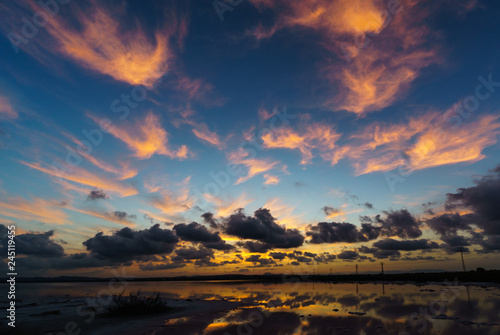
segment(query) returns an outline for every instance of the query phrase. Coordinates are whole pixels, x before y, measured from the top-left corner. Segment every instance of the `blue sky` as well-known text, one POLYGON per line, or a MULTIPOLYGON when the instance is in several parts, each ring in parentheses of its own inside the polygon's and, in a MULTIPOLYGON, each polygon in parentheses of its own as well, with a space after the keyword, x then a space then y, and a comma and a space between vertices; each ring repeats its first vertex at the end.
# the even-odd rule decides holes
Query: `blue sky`
MULTIPOLYGON (((491 257, 497 259, 497 232, 476 222, 500 222, 480 211, 483 207, 464 196, 459 207, 450 205, 458 188, 483 190, 487 178, 499 181, 493 169, 499 164, 499 131, 500 71, 498 63, 499 5, 491 1, 383 1, 375 0, 299 2, 250 0, 222 12, 218 1, 168 1, 164 3, 137 1, 89 2, 84 4, 49 1, 53 15, 32 1, 0 5, 2 35, 0 39, 0 225, 16 224, 20 240, 40 242, 39 247, 57 251, 56 255, 35 255, 22 248, 20 258, 42 265, 29 273, 55 274, 70 273, 105 275, 105 266, 127 265, 138 275, 259 271, 265 272, 316 266, 321 270, 332 268, 342 271, 351 262, 365 263, 367 269, 375 269, 377 260, 390 258, 395 270, 456 269, 458 248, 466 248, 475 266, 489 266, 491 257), (134 244, 118 233, 126 227, 141 236, 157 224, 167 237, 179 223, 199 222, 190 228, 217 236, 232 247, 216 249, 177 233, 175 247, 156 252, 149 250, 129 250, 135 257, 115 259, 90 243, 101 232, 122 247, 134 244), (419 249, 404 247, 388 256, 373 251, 378 240, 409 241, 422 239, 436 244, 419 249), (438 230, 438 216, 459 214, 468 224, 444 237, 438 230), (263 230, 269 229, 267 237, 249 238, 255 211, 266 207, 274 218, 269 222, 256 219, 263 230), (397 214, 406 210, 420 235, 396 234, 387 225, 406 225, 397 214), (66 266, 64 261, 85 253, 90 265, 66 266), (379 233, 374 239, 360 229, 368 216, 379 233), (361 231, 357 239, 340 238, 348 223, 361 231), (239 217, 249 230, 235 232, 231 225, 239 217), (307 260, 297 261, 294 251, 315 253, 307 260), (218 223, 211 225, 200 216, 212 212, 218 223), (334 241, 312 244, 315 233, 334 241), (195 250, 198 256, 182 258, 183 250, 195 250), (272 229, 284 229, 277 234, 288 243, 277 242, 272 229), (260 243, 260 253, 248 246, 248 242, 260 243), (301 243, 289 242, 297 233, 304 238, 301 243), (318 226, 319 221, 329 223, 330 230, 318 226), (450 237, 467 239, 452 245, 450 237), (372 246, 372 252, 362 252, 361 246, 372 246), (286 252, 284 260, 271 253, 286 252), (255 262, 252 254, 268 260, 255 262), (235 215, 243 207, 246 217, 235 215)), ((492 193, 485 201, 495 202, 499 193, 492 193)))

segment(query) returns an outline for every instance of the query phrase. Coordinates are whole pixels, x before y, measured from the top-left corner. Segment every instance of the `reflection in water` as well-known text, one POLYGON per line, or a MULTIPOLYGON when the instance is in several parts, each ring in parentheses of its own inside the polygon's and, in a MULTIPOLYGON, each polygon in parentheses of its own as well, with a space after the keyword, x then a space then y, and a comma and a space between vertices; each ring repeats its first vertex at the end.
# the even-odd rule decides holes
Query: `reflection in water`
MULTIPOLYGON (((458 288, 444 285, 436 285, 358 284, 304 283, 282 284, 237 282, 132 282, 127 285, 126 291, 135 291, 139 289, 146 293, 155 290, 161 292, 163 296, 173 299, 225 299, 248 303, 250 306, 222 313, 208 313, 201 315, 168 320, 155 334, 204 334, 208 335, 273 334, 307 334, 398 335, 421 334, 459 335, 474 334, 489 335, 500 334, 500 326, 492 324, 500 320, 500 289, 475 286, 458 288)), ((24 285, 20 291, 32 296, 78 296, 83 290, 92 296, 107 284, 101 283, 89 283, 87 284, 50 284, 24 285)))

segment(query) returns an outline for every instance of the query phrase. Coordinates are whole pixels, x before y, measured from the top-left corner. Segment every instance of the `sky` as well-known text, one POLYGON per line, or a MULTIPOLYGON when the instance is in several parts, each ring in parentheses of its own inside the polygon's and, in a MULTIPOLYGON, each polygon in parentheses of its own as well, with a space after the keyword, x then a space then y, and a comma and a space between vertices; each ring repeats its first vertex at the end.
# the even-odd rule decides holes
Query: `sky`
POLYGON ((462 271, 460 252, 464 253, 467 269, 499 268, 500 232, 500 118, 499 3, 485 0, 345 0, 121 1, 24 0, 0 3, 0 248, 6 252, 8 227, 15 226, 19 276, 48 276, 71 275, 110 277, 116 268, 138 277, 221 274, 304 273, 352 273, 357 263, 361 272, 379 272, 382 261, 386 271, 462 271))

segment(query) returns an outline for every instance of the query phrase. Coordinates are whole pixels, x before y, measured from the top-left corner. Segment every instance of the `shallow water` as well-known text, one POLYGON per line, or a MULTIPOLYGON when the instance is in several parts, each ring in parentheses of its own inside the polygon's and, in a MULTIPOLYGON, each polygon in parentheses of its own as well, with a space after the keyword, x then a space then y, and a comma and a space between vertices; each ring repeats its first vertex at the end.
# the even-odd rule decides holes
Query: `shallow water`
POLYGON ((127 292, 140 290, 145 293, 159 291, 164 297, 174 299, 212 299, 219 300, 224 299, 245 302, 251 305, 247 307, 223 313, 210 313, 189 318, 167 320, 164 327, 155 334, 200 334, 223 335, 236 334, 240 335, 255 334, 357 334, 361 335, 382 334, 394 335, 423 334, 457 335, 474 334, 489 335, 500 334, 500 326, 493 323, 500 323, 500 291, 499 287, 475 286, 457 286, 442 284, 420 286, 409 284, 361 284, 351 283, 335 284, 306 282, 292 283, 206 282, 129 282, 121 283, 79 283, 19 284, 19 298, 27 301, 82 297, 106 294, 112 288, 122 288, 127 292))

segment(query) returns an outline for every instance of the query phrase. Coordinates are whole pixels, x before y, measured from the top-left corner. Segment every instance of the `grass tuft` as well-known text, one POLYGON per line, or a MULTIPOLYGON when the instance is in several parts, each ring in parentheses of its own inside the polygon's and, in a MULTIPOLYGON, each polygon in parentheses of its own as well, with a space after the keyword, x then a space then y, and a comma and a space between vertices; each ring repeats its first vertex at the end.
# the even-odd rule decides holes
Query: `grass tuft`
POLYGON ((113 296, 113 304, 108 308, 107 315, 112 316, 141 315, 159 313, 171 310, 167 305, 166 301, 160 297, 160 292, 155 292, 151 295, 144 295, 140 291, 134 292, 130 292, 128 296, 126 296, 122 293, 118 295, 113 296))

